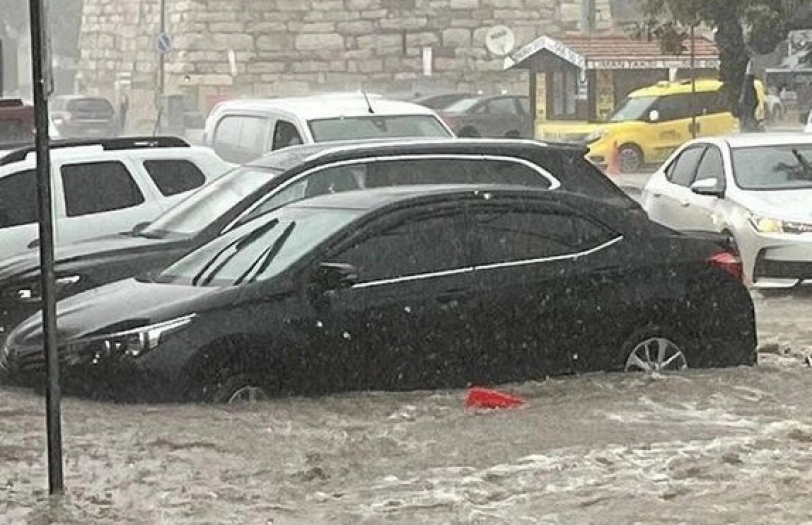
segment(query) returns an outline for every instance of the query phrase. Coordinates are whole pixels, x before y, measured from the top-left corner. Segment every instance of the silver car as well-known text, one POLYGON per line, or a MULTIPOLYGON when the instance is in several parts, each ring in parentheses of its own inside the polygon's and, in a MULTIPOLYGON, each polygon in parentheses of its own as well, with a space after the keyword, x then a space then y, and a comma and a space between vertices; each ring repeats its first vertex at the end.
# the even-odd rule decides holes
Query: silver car
POLYGON ((650 218, 676 230, 711 231, 728 235, 741 256, 746 279, 753 287, 761 289, 783 289, 812 284, 812 137, 801 133, 789 134, 755 133, 691 140, 678 149, 648 181, 642 193, 642 203, 650 218))

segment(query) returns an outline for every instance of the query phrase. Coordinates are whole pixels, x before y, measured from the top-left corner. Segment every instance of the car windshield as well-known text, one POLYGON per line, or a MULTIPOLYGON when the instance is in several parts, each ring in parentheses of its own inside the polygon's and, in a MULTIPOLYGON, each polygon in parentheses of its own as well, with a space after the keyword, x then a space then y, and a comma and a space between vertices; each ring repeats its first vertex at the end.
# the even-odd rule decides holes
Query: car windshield
POLYGON ((621 102, 609 118, 610 122, 640 121, 646 119, 650 110, 656 101, 657 97, 628 97, 621 102))
POLYGON ((309 124, 311 131, 316 142, 329 142, 333 141, 407 137, 451 137, 450 133, 437 118, 431 115, 371 115, 362 117, 335 118, 311 120, 309 124))
POLYGON ((152 238, 165 238, 181 236, 192 236, 200 231, 217 218, 221 216, 254 191, 280 173, 280 169, 248 167, 235 169, 200 189, 160 216, 144 228, 133 232, 137 235, 152 238))
POLYGON ((795 144, 793 145, 775 145, 751 147, 740 147, 732 150, 733 173, 737 184, 740 188, 748 190, 783 190, 805 188, 812 188, 812 144, 795 144))
POLYGON ((261 280, 267 280, 277 275, 314 248, 322 241, 340 229, 359 214, 355 210, 298 208, 292 207, 259 218, 217 238, 213 241, 183 258, 160 273, 155 280, 162 283, 173 283, 197 286, 235 286, 261 280))

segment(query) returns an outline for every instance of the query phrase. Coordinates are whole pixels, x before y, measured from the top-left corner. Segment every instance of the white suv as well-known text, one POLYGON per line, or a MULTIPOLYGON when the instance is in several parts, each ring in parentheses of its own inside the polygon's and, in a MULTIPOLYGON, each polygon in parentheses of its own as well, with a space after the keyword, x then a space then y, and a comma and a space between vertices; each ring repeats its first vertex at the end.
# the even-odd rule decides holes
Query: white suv
POLYGON ((377 95, 369 96, 361 92, 272 99, 240 99, 223 102, 214 107, 206 120, 203 141, 227 161, 243 164, 255 159, 267 152, 293 145, 337 141, 416 137, 454 138, 451 128, 431 109, 414 103, 384 99, 377 95))
MULTIPOLYGON (((220 158, 209 148, 189 146, 185 141, 171 137, 133 137, 92 141, 54 141, 51 153, 51 184, 54 225, 54 244, 61 245, 107 234, 130 230, 140 223, 151 221, 190 192, 228 171, 232 166, 220 158)), ((0 160, 0 259, 36 247, 38 243, 38 210, 35 147, 26 147, 5 154, 0 160)))

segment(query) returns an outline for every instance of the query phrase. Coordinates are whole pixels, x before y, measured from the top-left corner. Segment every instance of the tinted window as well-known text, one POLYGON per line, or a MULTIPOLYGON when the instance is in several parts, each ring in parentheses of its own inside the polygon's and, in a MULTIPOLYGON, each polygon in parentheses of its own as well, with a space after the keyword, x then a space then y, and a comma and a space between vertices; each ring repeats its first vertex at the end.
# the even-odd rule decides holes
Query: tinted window
POLYGON ((460 232, 460 215, 451 213, 437 216, 413 218, 364 240, 333 258, 333 260, 352 264, 358 269, 360 280, 366 282, 403 277, 456 269, 466 266, 465 246, 464 237, 460 232))
POLYGON ((298 145, 303 143, 303 139, 296 128, 292 123, 283 120, 279 120, 275 127, 272 150, 280 149, 289 146, 298 145))
POLYGON ((697 114, 713 114, 729 112, 730 110, 726 103, 724 95, 720 92, 716 91, 708 92, 697 93, 695 105, 698 109, 697 114))
POLYGON ((704 151, 704 147, 692 147, 683 151, 672 163, 666 170, 666 178, 671 182, 683 186, 689 186, 694 179, 696 173, 696 169, 704 151))
POLYGON ((714 146, 709 146, 706 151, 699 165, 695 181, 707 179, 714 179, 722 183, 725 181, 723 158, 720 150, 714 146))
POLYGON ((151 160, 144 162, 144 167, 163 195, 168 196, 174 195, 188 191, 201 186, 206 182, 205 176, 195 164, 186 160, 151 160))
POLYGON ((35 172, 30 170, 13 174, 0 179, 0 228, 33 223, 37 222, 38 213, 37 206, 37 188, 35 172))
POLYGON ((106 99, 98 98, 84 98, 80 99, 70 100, 67 104, 67 110, 81 118, 109 118, 113 116, 114 112, 112 105, 106 99))
POLYGON ((118 162, 102 162, 85 164, 67 165, 62 167, 61 172, 67 216, 72 217, 109 211, 131 207, 144 202, 144 197, 131 175, 124 165, 118 162))
POLYGON ((483 265, 546 258, 577 253, 599 245, 616 237, 613 233, 590 221, 567 212, 555 210, 523 210, 507 207, 499 210, 475 212, 477 249, 475 263, 483 265))
POLYGON ((690 118, 690 105, 689 95, 671 95, 660 98, 657 103, 656 108, 659 113, 659 121, 665 121, 682 119, 686 118, 690 118))
POLYGON ((356 140, 395 137, 451 137, 448 131, 438 119, 430 115, 411 115, 391 116, 376 116, 314 120, 309 123, 315 142, 323 142, 343 140, 356 140))
POLYGON ((633 205, 635 201, 625 193, 602 172, 592 164, 578 154, 572 153, 559 153, 550 151, 538 156, 537 162, 560 181, 564 190, 616 203, 627 203, 633 205))

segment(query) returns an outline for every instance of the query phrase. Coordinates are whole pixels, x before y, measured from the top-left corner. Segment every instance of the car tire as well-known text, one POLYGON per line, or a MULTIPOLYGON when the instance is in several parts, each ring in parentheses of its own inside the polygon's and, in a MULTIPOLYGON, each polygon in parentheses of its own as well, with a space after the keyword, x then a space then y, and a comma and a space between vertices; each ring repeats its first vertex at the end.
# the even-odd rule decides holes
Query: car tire
POLYGON ((634 144, 624 144, 618 148, 618 156, 620 164, 620 169, 622 173, 636 173, 644 164, 644 157, 641 149, 634 144))
POLYGON ((476 128, 470 127, 466 127, 458 132, 457 136, 461 138, 477 138, 482 137, 480 133, 476 128))
POLYGON ((262 382, 252 375, 244 372, 225 372, 222 376, 222 380, 217 381, 208 388, 210 402, 218 404, 238 405, 245 403, 250 403, 267 400, 269 396, 267 389, 262 382))
POLYGON ((622 359, 621 367, 624 372, 644 372, 649 373, 678 372, 689 368, 688 357, 686 353, 684 339, 667 327, 660 325, 651 325, 642 329, 636 330, 622 345, 620 354, 622 359))

